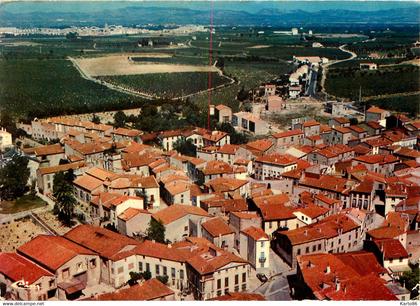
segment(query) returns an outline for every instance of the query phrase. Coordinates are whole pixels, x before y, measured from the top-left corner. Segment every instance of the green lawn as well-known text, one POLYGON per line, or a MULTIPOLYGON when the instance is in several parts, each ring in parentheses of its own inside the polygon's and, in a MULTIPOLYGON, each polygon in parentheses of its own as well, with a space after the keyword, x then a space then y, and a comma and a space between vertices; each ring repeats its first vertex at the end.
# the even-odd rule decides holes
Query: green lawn
POLYGON ((47 205, 47 203, 40 198, 38 197, 34 197, 34 198, 30 195, 25 195, 13 201, 1 201, 0 204, 0 214, 11 214, 19 212, 33 209, 43 207, 47 205))

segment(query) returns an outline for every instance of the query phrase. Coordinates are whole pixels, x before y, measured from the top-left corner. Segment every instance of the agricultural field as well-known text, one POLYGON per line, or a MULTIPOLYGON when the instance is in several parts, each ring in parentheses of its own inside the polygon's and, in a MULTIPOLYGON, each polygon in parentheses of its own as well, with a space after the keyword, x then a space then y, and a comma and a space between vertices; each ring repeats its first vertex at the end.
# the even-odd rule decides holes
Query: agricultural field
MULTIPOLYGON (((126 88, 159 98, 167 98, 171 99, 196 93, 202 91, 207 90, 208 86, 208 73, 204 72, 174 72, 170 73, 151 73, 147 74, 125 75, 102 76, 97 78, 108 83, 126 88)), ((211 72, 212 88, 230 83, 230 80, 216 72, 211 72)))
POLYGON ((48 60, 29 59, 25 60, 0 60, 0 110, 20 118, 49 116, 119 109, 134 107, 144 101, 140 98, 121 93, 82 78, 79 73, 69 60, 48 60))
POLYGON ((325 84, 327 92, 337 97, 355 100, 359 99, 359 90, 361 89, 362 98, 370 105, 376 105, 384 108, 407 113, 412 116, 416 116, 420 111, 420 67, 412 65, 399 64, 401 65, 385 64, 384 62, 392 62, 390 58, 389 60, 378 60, 384 65, 390 65, 381 67, 376 71, 360 71, 358 67, 358 61, 349 61, 347 66, 339 64, 331 67, 325 84))
POLYGON ((420 114, 420 92, 419 94, 406 96, 390 97, 383 98, 371 100, 367 101, 369 105, 375 105, 380 107, 385 108, 391 109, 399 112, 403 112, 407 113, 411 116, 415 117, 416 115, 420 114))
POLYGON ((380 96, 381 95, 410 92, 415 92, 419 91, 420 68, 413 65, 400 65, 381 68, 375 71, 362 71, 358 69, 330 68, 326 82, 326 91, 330 94, 339 97, 353 99, 357 99, 359 95, 359 89, 361 88, 362 97, 380 96))

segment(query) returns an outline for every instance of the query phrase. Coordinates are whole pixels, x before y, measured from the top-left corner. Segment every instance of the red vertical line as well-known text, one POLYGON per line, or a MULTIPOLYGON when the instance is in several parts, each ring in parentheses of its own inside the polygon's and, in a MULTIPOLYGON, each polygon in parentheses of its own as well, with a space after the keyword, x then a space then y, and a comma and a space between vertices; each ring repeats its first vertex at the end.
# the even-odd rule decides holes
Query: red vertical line
MULTIPOLYGON (((210 28, 209 49, 209 66, 211 67, 213 63, 212 62, 212 45, 213 43, 212 39, 213 29, 213 0, 210 0, 211 7, 210 10, 210 28)), ((212 98, 212 94, 211 90, 212 86, 212 73, 210 68, 208 74, 208 110, 207 125, 207 129, 210 130, 210 107, 212 98)))

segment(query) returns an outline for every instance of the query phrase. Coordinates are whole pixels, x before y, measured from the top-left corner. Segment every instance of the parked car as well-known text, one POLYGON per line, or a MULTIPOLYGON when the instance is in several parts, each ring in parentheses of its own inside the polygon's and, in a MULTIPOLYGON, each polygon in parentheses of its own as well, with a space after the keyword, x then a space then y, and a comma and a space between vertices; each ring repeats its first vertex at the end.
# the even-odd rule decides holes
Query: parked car
POLYGON ((267 276, 266 275, 262 273, 259 273, 255 276, 262 282, 267 282, 268 280, 267 276))

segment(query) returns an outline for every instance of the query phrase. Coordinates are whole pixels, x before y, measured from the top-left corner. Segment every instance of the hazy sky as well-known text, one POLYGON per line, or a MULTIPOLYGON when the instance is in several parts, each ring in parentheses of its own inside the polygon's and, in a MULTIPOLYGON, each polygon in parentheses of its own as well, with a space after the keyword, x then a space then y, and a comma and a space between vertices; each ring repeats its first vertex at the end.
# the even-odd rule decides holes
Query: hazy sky
MULTIPOLYGON (((255 12, 264 9, 277 9, 282 11, 295 10, 315 11, 333 9, 337 9, 371 11, 405 7, 420 6, 420 3, 415 1, 296 1, 292 0, 288 1, 222 1, 214 0, 214 9, 237 10, 251 12, 255 12)), ((132 6, 174 7, 195 9, 202 10, 208 10, 210 6, 210 1, 123 1, 109 0, 111 1, 58 1, 42 2, 40 1, 3 3, 0 9, 15 13, 21 13, 37 11, 46 12, 50 11, 71 12, 88 12, 101 11, 105 9, 109 10, 132 6)))

